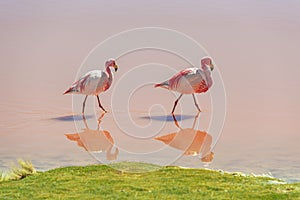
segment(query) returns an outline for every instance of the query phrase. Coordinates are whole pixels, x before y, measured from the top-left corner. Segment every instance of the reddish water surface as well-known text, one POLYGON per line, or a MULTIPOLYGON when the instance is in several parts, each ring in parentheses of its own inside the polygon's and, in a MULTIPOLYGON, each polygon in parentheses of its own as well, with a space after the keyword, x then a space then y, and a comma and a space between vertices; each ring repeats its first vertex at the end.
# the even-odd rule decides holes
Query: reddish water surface
MULTIPOLYGON (((208 166, 212 168, 258 174, 269 173, 276 177, 291 181, 300 181, 299 114, 300 110, 299 75, 300 18, 299 13, 300 3, 293 1, 275 1, 268 3, 258 1, 242 2, 234 0, 220 3, 216 1, 187 3, 174 1, 143 3, 134 0, 130 5, 122 1, 91 3, 77 1, 72 3, 34 2, 19 2, 9 1, 0 3, 1 44, 0 49, 0 87, 1 91, 0 112, 0 168, 7 168, 18 158, 30 159, 38 169, 43 170, 70 165, 83 165, 100 162, 133 161, 145 161, 161 164, 168 164, 176 158, 174 164, 190 167, 204 167, 200 156, 183 155, 179 160, 177 156, 185 153, 182 149, 153 138, 178 133, 179 129, 171 118, 157 135, 150 132, 142 132, 138 137, 148 137, 147 140, 136 141, 118 129, 111 112, 103 117, 97 131, 97 119, 101 113, 93 103, 92 98, 88 100, 87 121, 90 130, 99 136, 91 135, 104 143, 84 145, 74 135, 68 139, 65 134, 83 134, 84 143, 89 143, 89 130, 84 136, 84 125, 80 115, 76 117, 82 126, 77 131, 72 118, 72 105, 71 96, 63 96, 62 92, 73 82, 81 63, 91 49, 111 35, 127 29, 144 26, 158 26, 178 30, 192 37, 204 46, 213 58, 222 74, 226 89, 227 99, 227 116, 221 138, 217 142, 217 136, 212 135, 212 143, 218 142, 212 150, 214 158, 208 166), (98 149, 92 156, 85 150, 98 149), (149 156, 144 156, 144 152, 157 152, 149 156), (94 114, 94 108, 98 111, 94 114)), ((161 103, 170 111, 175 97, 166 90, 144 87, 136 92, 130 104, 130 114, 134 122, 140 126, 160 124, 163 118, 158 111, 148 112, 152 104, 161 103)), ((154 62, 184 68, 188 63, 167 53, 146 52, 136 52, 118 60, 119 70, 115 75, 115 80, 120 79, 122 75, 137 65, 154 62)), ((199 102, 203 111, 197 119, 198 130, 207 133, 211 114, 210 95, 198 95, 199 102)), ((184 115, 179 122, 183 129, 191 128, 196 114, 191 97, 184 97, 181 106, 185 106, 184 115)), ((101 95, 102 102, 110 111, 111 89, 105 94, 101 95)), ((123 109, 117 111, 118 117, 128 118, 123 109)), ((103 66, 102 59, 98 66, 103 66)), ((93 69, 97 66, 87 66, 93 69)))

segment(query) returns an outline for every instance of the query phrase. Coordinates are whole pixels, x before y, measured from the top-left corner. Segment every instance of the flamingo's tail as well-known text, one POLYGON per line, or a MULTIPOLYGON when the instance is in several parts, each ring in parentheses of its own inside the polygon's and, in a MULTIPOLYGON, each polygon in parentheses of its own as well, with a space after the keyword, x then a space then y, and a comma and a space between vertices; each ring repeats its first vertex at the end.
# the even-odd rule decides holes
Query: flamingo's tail
POLYGON ((169 89, 169 82, 167 81, 160 83, 154 85, 155 88, 160 87, 164 88, 169 89))
POLYGON ((161 83, 157 83, 159 84, 155 84, 154 87, 157 88, 155 87, 160 87, 161 85, 161 83))
POLYGON ((65 94, 79 92, 75 89, 77 88, 71 87, 62 94, 64 95, 65 94))

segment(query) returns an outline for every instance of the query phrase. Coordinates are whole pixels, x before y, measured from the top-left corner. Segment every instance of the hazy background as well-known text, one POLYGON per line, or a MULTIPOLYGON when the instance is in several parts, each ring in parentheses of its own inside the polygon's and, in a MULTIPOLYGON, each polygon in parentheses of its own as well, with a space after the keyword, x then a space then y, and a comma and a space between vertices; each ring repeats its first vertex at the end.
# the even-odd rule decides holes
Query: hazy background
MULTIPOLYGON (((226 89, 227 99, 227 116, 222 136, 215 150, 216 156, 215 163, 216 167, 226 165, 228 170, 244 170, 251 173, 251 167, 261 168, 281 177, 291 180, 300 180, 299 116, 300 108, 299 78, 300 68, 299 52, 300 38, 300 2, 295 0, 283 1, 241 1, 235 0, 219 1, 125 1, 0 1, 0 86, 1 92, 0 109, 0 159, 8 157, 13 148, 19 154, 24 138, 20 140, 20 135, 9 136, 19 131, 27 134, 42 133, 47 126, 32 127, 35 119, 41 119, 43 115, 50 116, 65 113, 71 113, 71 98, 60 95, 73 81, 80 65, 91 49, 111 35, 128 29, 147 26, 155 26, 173 29, 185 33, 204 46, 213 58, 222 74, 226 89)), ((60 126, 52 131, 63 133, 72 130, 73 123, 68 123, 68 127, 60 126)), ((110 99, 103 99, 105 104, 110 99)), ((26 148, 31 148, 29 143, 26 148)))

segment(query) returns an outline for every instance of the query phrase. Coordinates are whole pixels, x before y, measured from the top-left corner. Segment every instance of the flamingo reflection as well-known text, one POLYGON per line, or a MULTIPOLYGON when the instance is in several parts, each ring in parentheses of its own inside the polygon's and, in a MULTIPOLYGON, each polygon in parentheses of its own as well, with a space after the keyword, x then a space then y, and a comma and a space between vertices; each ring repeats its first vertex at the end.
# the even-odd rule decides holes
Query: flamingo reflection
POLYGON ((87 121, 84 115, 83 116, 83 120, 86 128, 81 132, 80 133, 66 134, 65 134, 68 139, 72 141, 76 141, 78 146, 84 148, 86 151, 91 152, 106 152, 106 159, 109 160, 116 160, 119 153, 119 151, 117 147, 114 153, 112 153, 112 149, 114 145, 114 141, 110 133, 106 130, 100 130, 100 123, 105 114, 104 112, 99 118, 98 121, 98 126, 96 130, 93 130, 88 127, 87 121))
POLYGON ((195 125, 199 115, 199 113, 195 116, 192 128, 184 128, 186 129, 181 128, 177 121, 175 116, 173 115, 175 125, 179 128, 178 132, 168 134, 163 136, 157 137, 154 139, 161 141, 166 144, 176 149, 183 151, 184 155, 189 156, 196 156, 201 154, 201 161, 204 162, 210 162, 213 160, 214 154, 212 151, 211 153, 212 136, 210 135, 206 132, 198 130, 195 130, 195 125))

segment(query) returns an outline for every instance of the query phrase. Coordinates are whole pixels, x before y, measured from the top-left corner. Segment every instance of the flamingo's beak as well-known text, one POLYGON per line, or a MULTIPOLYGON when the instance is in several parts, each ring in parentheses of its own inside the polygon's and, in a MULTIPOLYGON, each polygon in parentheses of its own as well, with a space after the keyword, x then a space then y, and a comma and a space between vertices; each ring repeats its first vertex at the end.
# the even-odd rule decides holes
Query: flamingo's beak
POLYGON ((211 71, 213 71, 214 67, 214 66, 211 62, 210 67, 211 71))
POLYGON ((116 73, 118 69, 118 66, 116 64, 113 66, 115 70, 116 73))

